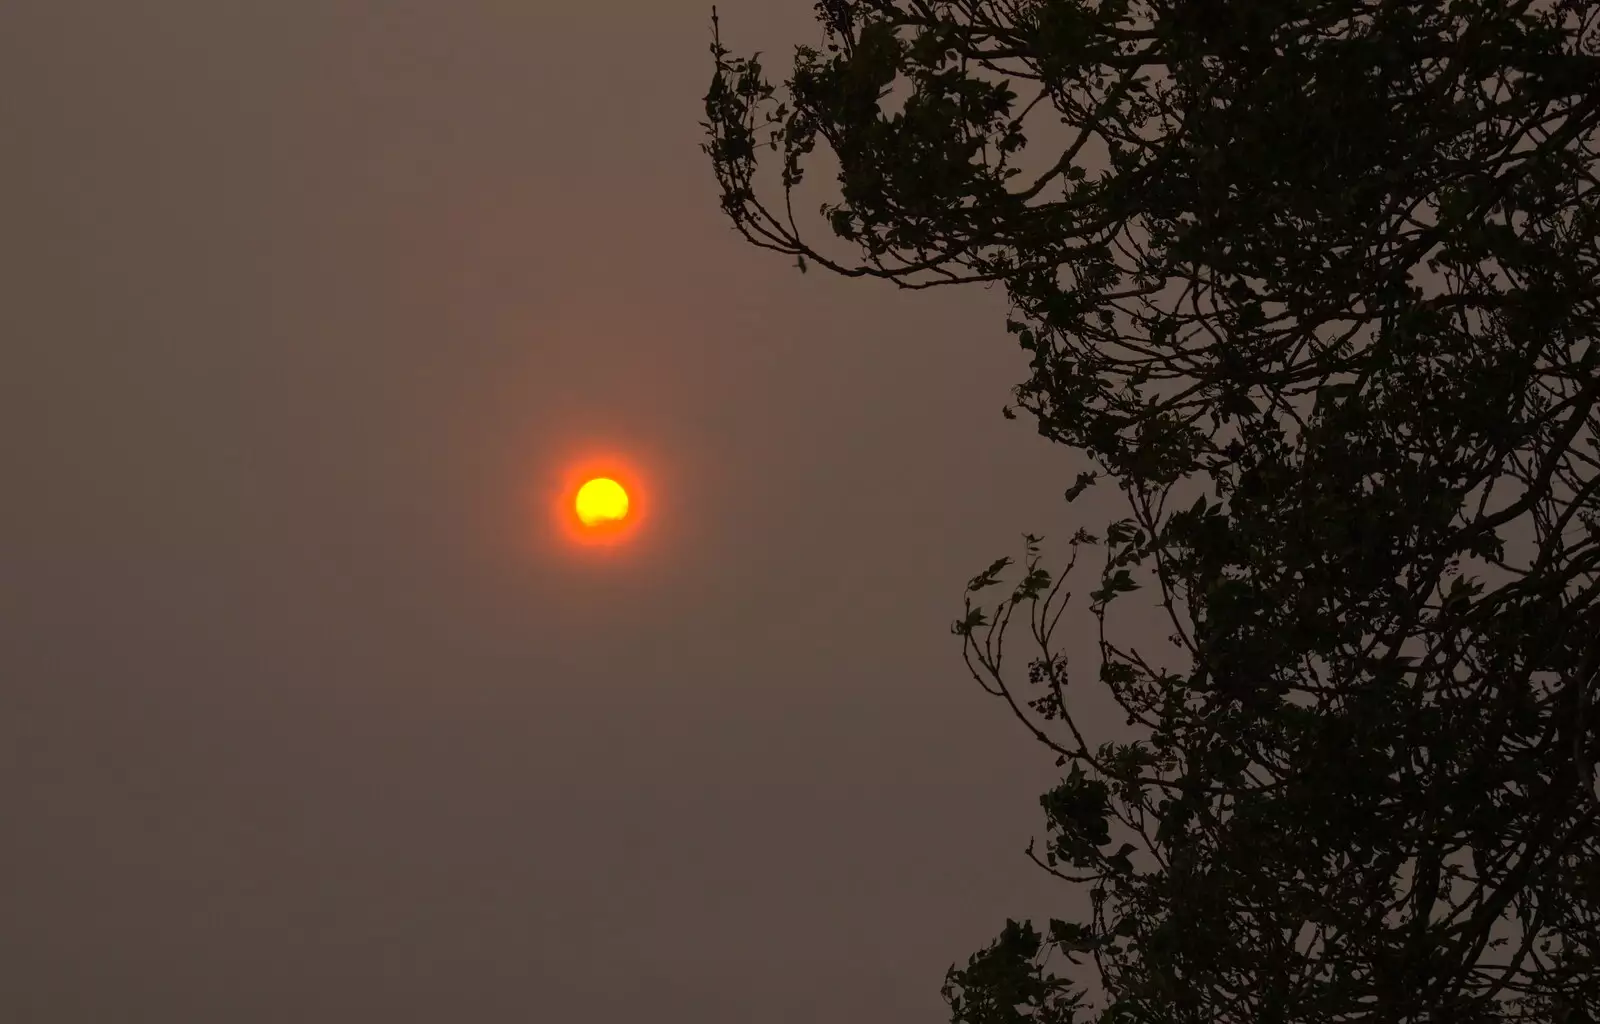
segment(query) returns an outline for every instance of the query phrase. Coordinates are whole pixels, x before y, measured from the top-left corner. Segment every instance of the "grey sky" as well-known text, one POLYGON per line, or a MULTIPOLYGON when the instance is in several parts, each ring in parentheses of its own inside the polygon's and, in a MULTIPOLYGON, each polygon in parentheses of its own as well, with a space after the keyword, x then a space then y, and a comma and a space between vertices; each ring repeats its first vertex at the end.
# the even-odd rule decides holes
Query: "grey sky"
MULTIPOLYGON (((1083 465, 998 413, 1025 365, 1002 329, 1002 295, 977 289, 916 294, 809 273, 747 247, 722 220, 699 138, 710 4, 632 0, 626 3, 12 0, 0 16, 0 260, 7 299, 0 307, 0 596, 1 1018, 17 1021, 444 1021, 942 1021, 941 974, 1017 917, 1069 906, 1021 856, 1051 762, 966 676, 949 630, 965 579, 1032 530, 1061 538, 1121 513, 1108 494, 1066 508, 1059 494, 1083 465), (626 451, 653 479, 651 530, 618 558, 586 559, 549 544, 528 501, 592 444, 626 451)), ((730 44, 780 55, 816 36, 809 1, 729 0, 719 5, 730 44)))

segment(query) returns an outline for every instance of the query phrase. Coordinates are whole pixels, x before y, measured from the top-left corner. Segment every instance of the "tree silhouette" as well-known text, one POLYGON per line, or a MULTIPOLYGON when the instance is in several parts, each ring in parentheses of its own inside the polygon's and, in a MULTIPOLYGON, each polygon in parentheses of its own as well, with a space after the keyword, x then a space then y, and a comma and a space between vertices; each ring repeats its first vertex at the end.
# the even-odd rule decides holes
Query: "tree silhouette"
MULTIPOLYGON (((884 278, 906 289, 977 281, 1003 284, 1013 308, 1006 325, 1032 361, 1015 400, 1047 438, 1084 450, 1126 495, 1132 515, 1107 527, 1101 585, 1092 595, 1103 682, 1140 736, 1094 745, 1075 721, 1066 659, 1053 642, 1078 551, 1102 539, 1080 529, 1062 573, 1042 567, 1039 538, 1028 537, 1019 578, 993 606, 981 602, 1013 565, 1001 558, 971 582, 957 632, 972 674, 1054 752, 1065 778, 1042 799, 1049 837, 1028 852, 1045 870, 1089 889, 1088 920, 1015 923, 946 979, 954 1022, 1070 1022, 1097 1007, 1101 1021, 1600 1021, 1600 692, 1600 412, 1600 216, 1595 145, 1600 119, 1600 6, 1583 0, 824 0, 821 47, 799 47, 780 95, 756 57, 736 57, 716 38, 705 129, 725 213, 750 242, 843 275, 884 278), (1183 672, 1106 638, 1110 602, 1153 582, 1183 672), (837 196, 820 209, 833 249, 805 239, 794 212, 821 141, 837 164, 837 196), (1002 665, 1002 643, 1019 610, 1035 645, 1022 679, 1002 665)), ((1069 502, 1100 477, 1080 475, 1069 502)))

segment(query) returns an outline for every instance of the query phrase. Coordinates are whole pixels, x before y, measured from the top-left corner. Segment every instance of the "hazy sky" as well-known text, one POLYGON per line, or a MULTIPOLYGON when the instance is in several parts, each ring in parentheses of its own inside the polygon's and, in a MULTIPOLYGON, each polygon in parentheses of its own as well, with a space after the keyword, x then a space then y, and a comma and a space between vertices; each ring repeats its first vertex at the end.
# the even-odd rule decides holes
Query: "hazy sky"
MULTIPOLYGON (((1121 513, 1111 500, 1060 501, 1081 462, 998 413, 1025 364, 1002 329, 1003 295, 979 289, 917 293, 810 273, 744 245, 722 217, 700 140, 710 9, 703 1, 8 0, 0 14, 0 472, 0 895, 0 1019, 23 1022, 548 1021, 782 1022, 943 1020, 941 973, 995 936, 1007 916, 1060 914, 1074 904, 1023 858, 1051 761, 966 675, 949 629, 966 578, 1032 531, 1062 538, 1121 513), (649 477, 654 516, 636 543, 600 560, 552 544, 541 502, 573 460, 602 447, 623 453, 649 477)), ((722 0, 726 41, 775 55, 817 38, 810 0, 722 0)), ((1093 621, 1079 603, 1065 621, 1081 634, 1093 621)))

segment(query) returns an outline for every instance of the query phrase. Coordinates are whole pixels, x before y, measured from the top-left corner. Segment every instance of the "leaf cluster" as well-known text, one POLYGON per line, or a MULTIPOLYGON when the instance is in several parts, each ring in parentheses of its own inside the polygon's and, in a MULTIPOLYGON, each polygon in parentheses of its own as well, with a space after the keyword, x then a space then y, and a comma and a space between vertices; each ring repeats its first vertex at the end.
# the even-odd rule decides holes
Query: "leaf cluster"
POLYGON ((1028 852, 1041 868, 1090 891, 1088 920, 1017 926, 948 977, 955 1022, 1068 1021, 1089 1008, 1083 993, 1051 972, 1050 955, 1092 960, 1103 1021, 1600 1020, 1600 799, 1594 790, 1600 701, 1600 197, 1595 144, 1600 128, 1600 14, 1587 2, 1320 0, 831 0, 818 6, 826 43, 799 49, 781 98, 755 59, 734 58, 717 38, 705 129, 727 216, 752 243, 849 276, 880 277, 906 288, 998 282, 1012 302, 1007 328, 1031 362, 1014 400, 1046 437, 1086 452, 1100 469, 1077 478, 1069 502, 1104 474, 1118 483, 1132 514, 1106 529, 1100 585, 1090 593, 1103 684, 1141 738, 1091 745, 1075 715, 1068 662, 1055 640, 1079 549, 1103 542, 1079 529, 1063 572, 1044 569, 1038 536, 973 579, 954 629, 970 671, 1067 770, 1042 803, 1049 842, 1028 852), (1141 588, 1164 610, 1181 670, 1107 638, 1107 607, 1141 588), (802 238, 792 200, 819 141, 837 158, 838 199, 819 212, 848 259, 802 238), (1015 619, 1031 635, 1025 680, 1010 680, 1004 648, 1015 619), (779 156, 781 203, 767 203, 756 186, 761 144, 779 156))

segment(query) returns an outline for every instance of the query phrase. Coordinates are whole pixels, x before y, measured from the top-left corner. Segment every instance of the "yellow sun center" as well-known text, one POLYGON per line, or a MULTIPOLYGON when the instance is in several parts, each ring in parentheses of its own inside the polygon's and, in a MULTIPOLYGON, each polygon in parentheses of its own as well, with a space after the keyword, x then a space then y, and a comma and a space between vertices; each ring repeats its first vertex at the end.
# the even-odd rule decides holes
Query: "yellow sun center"
POLYGON ((575 501, 576 512, 581 522, 589 526, 622 520, 627 516, 629 505, 628 495, 621 485, 609 478, 597 478, 588 481, 578 490, 575 501))

